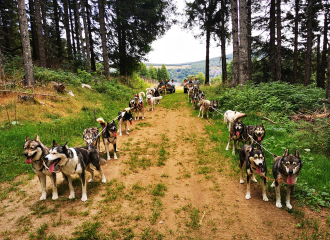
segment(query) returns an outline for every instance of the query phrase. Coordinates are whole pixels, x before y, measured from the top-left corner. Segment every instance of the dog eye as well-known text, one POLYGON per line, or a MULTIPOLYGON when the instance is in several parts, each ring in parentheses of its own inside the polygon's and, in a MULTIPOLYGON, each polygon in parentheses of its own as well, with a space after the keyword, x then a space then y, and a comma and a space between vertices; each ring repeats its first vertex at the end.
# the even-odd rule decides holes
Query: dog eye
POLYGON ((290 165, 290 162, 288 161, 287 160, 286 165, 290 165))

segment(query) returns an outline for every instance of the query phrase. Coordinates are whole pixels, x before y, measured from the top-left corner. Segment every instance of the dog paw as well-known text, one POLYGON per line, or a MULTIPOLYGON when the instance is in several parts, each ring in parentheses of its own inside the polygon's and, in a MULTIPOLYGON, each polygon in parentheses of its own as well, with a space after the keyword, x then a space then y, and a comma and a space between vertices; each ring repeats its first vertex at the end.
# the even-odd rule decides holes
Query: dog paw
POLYGON ((119 136, 122 136, 122 134, 119 134, 119 136))
POLYGON ((243 184, 244 182, 244 180, 240 180, 240 183, 243 184))
POLYGON ((275 187, 275 182, 274 180, 270 186, 272 187, 275 187))
POLYGON ((252 181, 256 183, 258 182, 256 178, 252 178, 252 181))
POLYGON ((58 194, 57 193, 53 193, 52 200, 57 200, 58 198, 58 194))
POLYGON ((251 196, 249 192, 247 195, 246 193, 245 199, 249 200, 250 198, 251 200, 251 196))
POLYGON ((116 152, 119 152, 120 150, 116 148, 116 152))
POLYGON ((87 201, 87 196, 83 196, 81 199, 82 203, 83 202, 87 201))
POLYGON ((75 198, 75 194, 73 193, 72 192, 69 196, 69 199, 74 199, 75 198))
POLYGON ((292 209, 292 205, 290 203, 286 203, 286 207, 289 209, 292 209))
POLYGON ((108 157, 107 160, 111 160, 111 157, 108 157))
POLYGON ((42 201, 42 200, 46 200, 46 193, 43 193, 40 198, 39 200, 42 201))
POLYGON ((103 180, 102 178, 102 183, 106 183, 106 178, 104 178, 103 180))
POLYGON ((268 197, 267 196, 263 196, 263 201, 268 201, 268 197))
POLYGON ((92 178, 88 180, 89 183, 93 182, 93 179, 92 178))
POLYGON ((126 132, 127 135, 129 135, 129 132, 126 132))
POLYGON ((282 208, 282 204, 280 202, 276 202, 276 207, 278 208, 282 208))
POLYGON ((119 158, 117 157, 116 155, 114 158, 115 160, 119 158))

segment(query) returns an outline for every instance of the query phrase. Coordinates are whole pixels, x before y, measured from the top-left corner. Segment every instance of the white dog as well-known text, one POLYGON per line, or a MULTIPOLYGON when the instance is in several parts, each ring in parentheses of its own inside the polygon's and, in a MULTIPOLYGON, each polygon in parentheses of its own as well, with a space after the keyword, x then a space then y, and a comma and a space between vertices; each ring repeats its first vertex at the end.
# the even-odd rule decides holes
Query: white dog
POLYGON ((239 118, 246 117, 246 114, 244 113, 239 112, 230 110, 227 110, 224 115, 224 123, 226 123, 228 127, 229 131, 230 131, 232 123, 233 123, 235 119, 239 118))

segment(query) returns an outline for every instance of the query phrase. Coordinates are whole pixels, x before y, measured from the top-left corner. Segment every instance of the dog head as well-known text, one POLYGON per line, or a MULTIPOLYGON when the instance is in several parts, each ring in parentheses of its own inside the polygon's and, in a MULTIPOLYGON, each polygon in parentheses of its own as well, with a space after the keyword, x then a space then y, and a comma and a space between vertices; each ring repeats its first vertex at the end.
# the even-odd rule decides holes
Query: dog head
POLYGON ((147 103, 150 104, 151 104, 151 100, 152 96, 150 93, 149 95, 147 95, 146 99, 147 97, 147 103))
POLYGON ((129 107, 132 107, 130 108, 134 107, 135 103, 135 100, 133 99, 132 98, 129 102, 129 107))
POLYGON ((202 91, 200 94, 200 99, 205 99, 205 93, 202 91))
POLYGON ((140 95, 136 94, 134 96, 135 103, 138 102, 139 96, 140 95))
POLYGON ((266 133, 266 131, 263 124, 261 125, 257 125, 254 131, 254 135, 257 137, 257 141, 259 142, 262 141, 262 140, 264 137, 266 133))
POLYGON ((243 133, 245 126, 243 122, 239 121, 234 121, 234 123, 232 127, 234 131, 236 136, 238 137, 239 136, 243 133))
POLYGON ((249 146, 248 146, 246 150, 248 153, 248 159, 250 163, 253 170, 256 169, 257 173, 260 174, 263 172, 267 171, 266 166, 265 157, 262 150, 253 148, 253 144, 249 146))
POLYGON ((294 184, 294 180, 293 177, 294 175, 298 175, 303 165, 302 160, 301 162, 300 154, 298 150, 296 150, 294 155, 290 154, 289 153, 289 149, 286 149, 281 160, 281 165, 282 171, 283 169, 286 176, 287 174, 287 183, 290 184, 294 184))
POLYGON ((117 131, 117 127, 115 122, 114 119, 111 123, 107 122, 106 130, 109 132, 116 132, 117 131))
POLYGON ((219 104, 218 100, 213 100, 212 103, 212 107, 217 109, 219 106, 219 104))
POLYGON ((198 102, 199 98, 198 94, 196 93, 194 93, 193 97, 193 101, 194 103, 198 102))
POLYGON ((33 161, 37 161, 41 159, 42 157, 48 153, 48 149, 45 149, 41 143, 38 135, 37 134, 35 140, 30 140, 28 136, 26 136, 24 147, 24 155, 26 158, 26 162, 27 164, 31 164, 33 161))
POLYGON ((83 139, 87 144, 91 144, 94 139, 95 139, 98 134, 99 133, 97 128, 93 127, 91 128, 85 129, 83 133, 83 139))
POLYGON ((53 147, 50 149, 49 154, 44 157, 49 172, 57 172, 61 166, 65 165, 69 158, 73 158, 72 152, 69 149, 67 145, 68 142, 66 142, 63 146, 59 146, 55 140, 53 140, 53 147))

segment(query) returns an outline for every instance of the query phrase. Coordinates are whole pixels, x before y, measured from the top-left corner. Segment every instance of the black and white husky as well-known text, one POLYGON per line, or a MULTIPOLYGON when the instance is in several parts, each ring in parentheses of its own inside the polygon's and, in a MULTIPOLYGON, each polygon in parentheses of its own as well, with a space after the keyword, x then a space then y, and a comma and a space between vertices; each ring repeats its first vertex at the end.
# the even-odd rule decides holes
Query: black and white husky
POLYGON ((145 93, 144 92, 140 92, 138 96, 139 96, 138 99, 135 99, 135 105, 136 111, 135 120, 138 120, 139 118, 139 113, 141 112, 142 119, 146 118, 145 117, 144 106, 144 101, 142 95, 145 97, 145 93))
MULTIPOLYGON (((262 125, 258 125, 254 126, 255 125, 249 125, 247 128, 247 133, 252 137, 254 141, 253 142, 251 138, 249 138, 250 145, 251 144, 255 142, 258 142, 260 145, 266 134, 266 130, 263 124, 262 125)), ((258 147, 260 147, 259 144, 258 147)))
POLYGON ((133 117, 130 111, 130 108, 128 108, 118 113, 118 130, 119 136, 122 136, 122 132, 121 128, 123 123, 125 124, 125 130, 127 135, 129 135, 129 132, 127 131, 131 130, 128 128, 128 123, 129 121, 131 126, 132 124, 133 117))
POLYGON ((246 165, 247 183, 247 192, 245 198, 247 199, 251 199, 251 192, 250 190, 251 180, 256 182, 255 176, 253 175, 257 174, 261 176, 262 180, 262 196, 264 201, 268 201, 268 199, 266 193, 266 176, 267 170, 265 157, 263 152, 261 149, 257 149, 253 148, 253 144, 250 145, 244 144, 242 148, 239 153, 240 179, 240 183, 244 183, 243 175, 243 171, 244 165, 246 165))
POLYGON ((95 127, 91 127, 93 128, 88 128, 84 130, 83 135, 83 140, 85 141, 86 145, 91 144, 95 146, 98 150, 100 153, 100 138, 98 129, 95 127))
POLYGON ((247 130, 246 126, 243 122, 239 121, 236 119, 231 127, 229 134, 229 140, 227 145, 226 150, 229 150, 231 140, 233 143, 232 155, 235 155, 235 146, 237 142, 237 148, 239 148, 239 141, 242 141, 244 146, 245 143, 248 139, 247 130))
POLYGON ((109 152, 109 144, 111 144, 113 145, 114 153, 114 159, 118 159, 116 153, 118 150, 116 147, 117 136, 116 131, 117 133, 117 127, 115 123, 115 121, 105 123, 104 119, 102 118, 98 118, 97 120, 100 124, 101 125, 103 130, 102 133, 102 137, 104 145, 106 150, 107 156, 107 160, 110 160, 111 158, 109 152))
POLYGON ((58 193, 56 183, 56 173, 52 172, 50 172, 45 168, 44 163, 44 158, 49 152, 48 148, 43 145, 40 141, 40 139, 38 135, 37 135, 35 139, 36 140, 30 140, 28 136, 26 136, 24 147, 24 155, 26 158, 26 163, 28 164, 32 164, 32 167, 34 171, 38 177, 40 182, 42 193, 40 200, 45 200, 47 195, 46 190, 46 176, 49 176, 51 180, 53 191, 52 195, 52 199, 54 200, 58 199, 58 193))
POLYGON ((275 185, 276 193, 276 207, 281 208, 282 206, 281 201, 280 190, 280 186, 285 183, 289 184, 288 185, 287 189, 286 202, 286 207, 292 210, 292 206, 290 202, 290 196, 296 182, 299 174, 304 163, 301 161, 300 154, 298 150, 296 150, 294 155, 289 154, 289 149, 286 149, 282 157, 276 157, 272 169, 275 180, 271 186, 274 187, 275 185))
POLYGON ((70 191, 69 199, 75 198, 75 194, 74 189, 72 183, 71 175, 78 174, 81 180, 82 184, 82 196, 81 201, 87 201, 87 190, 85 170, 89 171, 91 174, 91 179, 88 181, 91 182, 94 180, 94 173, 90 166, 92 164, 100 173, 102 177, 102 182, 105 183, 106 179, 100 165, 105 163, 104 159, 100 158, 98 150, 92 145, 87 146, 80 148, 68 148, 67 143, 62 146, 58 145, 54 139, 53 146, 48 153, 44 158, 49 172, 52 173, 61 171, 68 182, 70 191))

